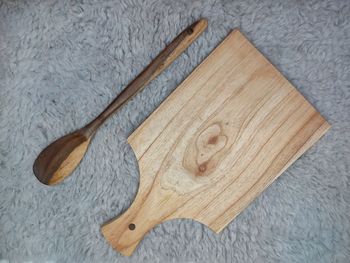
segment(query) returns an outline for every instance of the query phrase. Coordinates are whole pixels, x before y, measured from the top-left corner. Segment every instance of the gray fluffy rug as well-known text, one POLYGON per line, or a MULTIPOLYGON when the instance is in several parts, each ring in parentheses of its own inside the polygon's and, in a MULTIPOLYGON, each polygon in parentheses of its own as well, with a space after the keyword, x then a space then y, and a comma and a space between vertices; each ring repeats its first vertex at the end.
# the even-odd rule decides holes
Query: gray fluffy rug
POLYGON ((0 4, 0 258, 0 262, 292 262, 350 262, 350 143, 350 1, 342 1, 214 1, 160 1, 114 0, 110 1, 2 0, 0 4), (188 220, 174 220, 158 226, 148 234, 131 257, 124 257, 110 247, 100 233, 100 225, 126 210, 134 198, 138 185, 138 169, 134 155, 126 141, 127 136, 138 126, 214 48, 231 30, 238 27, 282 72, 327 119, 332 125, 331 130, 240 215, 220 234, 215 234, 201 224, 188 220), (56 187, 47 187, 39 183, 32 173, 32 164, 38 153, 54 139, 85 124, 100 112, 151 60, 176 34, 199 17, 209 18, 209 29, 171 67, 109 120, 97 134, 82 163, 72 176, 56 187))

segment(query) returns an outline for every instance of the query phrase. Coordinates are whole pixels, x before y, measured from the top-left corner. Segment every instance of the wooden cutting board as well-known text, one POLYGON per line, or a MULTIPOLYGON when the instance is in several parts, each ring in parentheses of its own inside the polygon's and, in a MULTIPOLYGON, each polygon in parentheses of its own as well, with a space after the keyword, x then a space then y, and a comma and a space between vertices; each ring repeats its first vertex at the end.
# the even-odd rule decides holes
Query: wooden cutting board
POLYGON ((137 245, 146 233, 155 226, 167 220, 178 218, 190 218, 202 223, 218 233, 229 223, 302 154, 316 142, 330 127, 326 121, 259 51, 237 30, 232 32, 156 110, 128 139, 139 163, 140 181, 138 193, 131 207, 120 217, 105 224, 102 228, 102 233, 112 246, 125 255, 131 255, 137 245))

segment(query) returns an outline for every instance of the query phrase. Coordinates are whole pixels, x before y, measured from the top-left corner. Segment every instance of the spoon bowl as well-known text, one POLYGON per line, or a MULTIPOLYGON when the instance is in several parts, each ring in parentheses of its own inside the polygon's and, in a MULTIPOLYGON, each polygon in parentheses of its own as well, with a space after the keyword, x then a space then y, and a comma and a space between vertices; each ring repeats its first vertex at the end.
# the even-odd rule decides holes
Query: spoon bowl
POLYGON ((62 181, 66 176, 70 175, 80 162, 82 158, 83 158, 88 147, 89 146, 91 137, 86 136, 81 130, 79 130, 64 136, 58 139, 44 149, 39 155, 35 161, 33 167, 33 171, 38 180, 44 184, 49 185, 53 185, 58 183, 62 181))

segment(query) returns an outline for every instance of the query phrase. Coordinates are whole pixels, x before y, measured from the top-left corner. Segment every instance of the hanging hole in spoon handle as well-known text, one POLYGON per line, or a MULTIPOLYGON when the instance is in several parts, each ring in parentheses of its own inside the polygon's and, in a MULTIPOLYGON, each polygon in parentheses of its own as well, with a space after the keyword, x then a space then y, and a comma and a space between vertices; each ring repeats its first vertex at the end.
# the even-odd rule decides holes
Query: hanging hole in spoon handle
POLYGON ((190 27, 187 31, 190 36, 193 32, 193 29, 191 28, 190 27))

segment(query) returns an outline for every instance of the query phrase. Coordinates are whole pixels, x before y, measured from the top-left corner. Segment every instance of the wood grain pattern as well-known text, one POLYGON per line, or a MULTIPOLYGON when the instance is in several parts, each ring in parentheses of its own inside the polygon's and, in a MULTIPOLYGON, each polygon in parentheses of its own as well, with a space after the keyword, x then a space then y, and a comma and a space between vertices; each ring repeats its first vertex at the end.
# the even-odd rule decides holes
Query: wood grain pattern
POLYGON ((118 95, 102 113, 86 126, 72 133, 62 137, 52 143, 41 152, 35 161, 33 167, 33 172, 40 182, 49 185, 57 184, 72 173, 84 156, 87 149, 92 138, 98 129, 106 120, 110 116, 116 111, 139 91, 155 78, 173 62, 207 27, 207 19, 201 19, 188 27, 175 38, 148 66, 118 95))
POLYGON ((269 185, 328 130, 330 126, 325 120, 281 74, 252 45, 237 29, 231 33, 211 54, 161 105, 128 139, 139 163, 140 183, 138 193, 131 207, 118 218, 107 223, 102 228, 102 233, 112 246, 125 255, 130 255, 146 233, 156 225, 168 220, 178 218, 191 218, 206 225, 214 231, 219 232, 246 207, 269 185))

